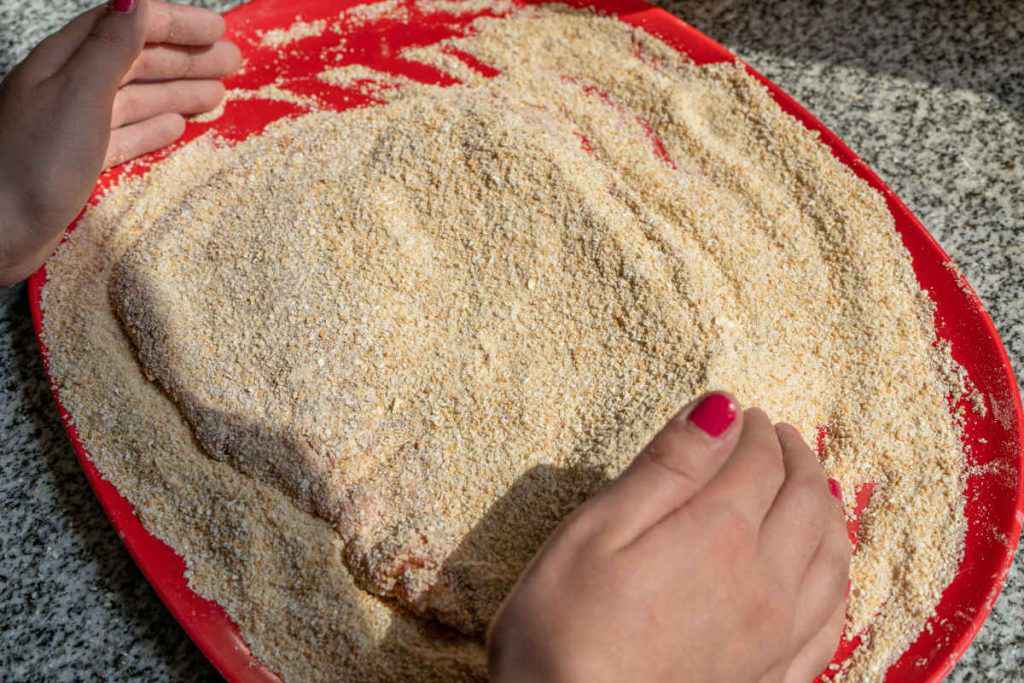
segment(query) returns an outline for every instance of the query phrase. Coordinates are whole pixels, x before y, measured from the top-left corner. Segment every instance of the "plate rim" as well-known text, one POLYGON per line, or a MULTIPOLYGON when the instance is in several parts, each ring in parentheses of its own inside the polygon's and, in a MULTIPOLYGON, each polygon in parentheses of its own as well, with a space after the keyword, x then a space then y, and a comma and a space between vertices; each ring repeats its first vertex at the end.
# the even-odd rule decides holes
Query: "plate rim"
MULTIPOLYGON (((45 263, 28 278, 27 295, 44 371, 62 422, 77 459, 104 512, 150 586, 207 659, 228 680, 280 682, 280 678, 251 652, 238 627, 222 606, 192 591, 184 575, 185 563, 177 551, 146 529, 131 503, 99 472, 79 436, 73 420, 60 399, 59 389, 49 369, 49 351, 43 337, 44 314, 40 300, 48 278, 45 263), (210 626, 230 632, 211 639, 210 626)), ((816 131, 837 159, 883 196, 894 219, 903 218, 942 265, 954 263, 932 234, 891 188, 846 143, 792 96, 718 42, 665 9, 648 4, 645 0, 562 0, 565 4, 590 6, 606 12, 608 7, 628 5, 634 9, 615 13, 619 20, 641 27, 702 63, 736 61, 765 86, 782 109, 810 130, 816 131), (684 48, 680 36, 693 43, 684 48), (671 36, 662 33, 666 28, 676 34, 671 36)), ((1012 421, 1011 433, 1017 456, 1016 518, 1010 529, 1015 532, 1003 549, 990 598, 963 629, 945 660, 925 673, 922 680, 939 682, 950 672, 974 640, 1002 592, 1020 540, 1024 511, 1024 415, 1019 386, 1008 352, 987 309, 965 277, 961 276, 964 290, 979 317, 982 330, 978 333, 993 342, 1000 379, 1011 389, 1012 421)), ((233 18, 274 4, 273 0, 249 0, 223 13, 229 24, 233 18)), ((340 8, 372 3, 380 0, 352 0, 336 4, 340 8)), ((64 232, 65 239, 77 223, 81 212, 64 232)), ((302 10, 301 3, 296 3, 292 16, 302 10)), ((526 0, 527 4, 544 4, 538 0, 526 0)))

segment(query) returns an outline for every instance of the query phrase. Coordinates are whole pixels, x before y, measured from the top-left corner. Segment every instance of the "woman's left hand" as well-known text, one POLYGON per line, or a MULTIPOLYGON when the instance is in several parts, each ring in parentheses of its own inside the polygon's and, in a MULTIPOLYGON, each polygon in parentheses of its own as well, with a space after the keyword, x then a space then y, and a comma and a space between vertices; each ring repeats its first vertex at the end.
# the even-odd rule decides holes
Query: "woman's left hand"
POLYGON ((66 227, 88 199, 99 173, 105 168, 175 142, 184 130, 185 116, 214 109, 225 95, 220 79, 241 67, 241 54, 234 44, 220 40, 225 28, 223 19, 213 11, 150 0, 116 0, 82 14, 37 46, 0 84, 0 284, 15 283, 34 271, 54 249, 66 227))

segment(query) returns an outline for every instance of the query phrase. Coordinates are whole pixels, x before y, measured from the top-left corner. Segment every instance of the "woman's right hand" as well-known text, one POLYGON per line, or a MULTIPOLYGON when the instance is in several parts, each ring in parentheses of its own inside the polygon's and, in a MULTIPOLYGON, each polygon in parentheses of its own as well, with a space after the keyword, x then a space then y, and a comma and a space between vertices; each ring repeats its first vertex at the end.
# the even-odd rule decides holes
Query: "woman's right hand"
POLYGON ((575 682, 668 681, 704 682, 773 681, 808 683, 829 663, 843 629, 851 552, 837 484, 827 479, 816 457, 793 426, 773 424, 764 412, 755 408, 740 412, 729 395, 715 393, 704 396, 672 419, 617 480, 582 505, 560 526, 522 576, 496 617, 489 635, 490 666, 493 681, 575 682))

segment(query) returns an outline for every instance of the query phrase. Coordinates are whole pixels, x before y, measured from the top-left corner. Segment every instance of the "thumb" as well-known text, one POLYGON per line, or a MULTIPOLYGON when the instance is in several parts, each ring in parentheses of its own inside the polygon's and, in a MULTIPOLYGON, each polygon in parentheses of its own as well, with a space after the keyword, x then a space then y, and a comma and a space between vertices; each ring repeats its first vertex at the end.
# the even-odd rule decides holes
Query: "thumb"
POLYGON ((109 110, 121 81, 143 49, 145 42, 145 30, 148 0, 110 0, 105 11, 100 13, 92 27, 72 56, 67 62, 64 71, 71 81, 81 88, 80 92, 96 98, 109 110))
POLYGON ((711 480, 735 449, 744 416, 733 396, 719 392, 713 392, 699 397, 674 416, 642 451, 618 479, 595 496, 592 504, 608 511, 604 526, 611 544, 620 547, 627 544, 683 505, 711 480))

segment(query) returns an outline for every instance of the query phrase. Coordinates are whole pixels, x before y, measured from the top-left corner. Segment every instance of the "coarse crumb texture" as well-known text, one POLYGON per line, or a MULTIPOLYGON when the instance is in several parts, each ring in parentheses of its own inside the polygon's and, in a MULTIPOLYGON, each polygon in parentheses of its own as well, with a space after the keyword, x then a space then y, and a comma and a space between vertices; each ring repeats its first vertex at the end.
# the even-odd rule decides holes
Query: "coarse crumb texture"
POLYGON ((368 23, 374 20, 383 18, 402 19, 408 19, 408 11, 407 4, 401 0, 380 0, 382 1, 356 5, 343 11, 342 16, 352 25, 358 26, 359 24, 368 23))
MULTIPOLYGON (((145 525, 184 556, 193 588, 225 606, 257 655, 288 680, 473 680, 485 677, 481 632, 516 576, 563 514, 618 473, 677 408, 707 388, 725 388, 799 428, 809 440, 826 428, 824 465, 848 493, 869 482, 876 486, 861 521, 847 627, 865 641, 831 679, 874 682, 923 627, 958 566, 963 541, 963 453, 945 397, 961 383, 945 345, 933 345, 932 306, 921 292, 882 198, 851 173, 737 65, 696 66, 657 40, 613 19, 552 4, 475 21, 470 35, 402 54, 448 72, 463 84, 446 88, 394 81, 386 105, 286 119, 231 147, 208 135, 181 148, 139 180, 126 180, 91 207, 49 265, 43 301, 52 374, 96 465, 133 504, 145 525), (451 55, 463 52, 502 72, 490 80, 451 55)), ((352 83, 374 73, 352 68, 321 77, 352 83)), ((365 18, 403 8, 380 2, 361 10, 365 18)))
POLYGON ((411 88, 421 88, 421 85, 403 76, 375 70, 360 64, 351 64, 347 65, 325 69, 316 76, 319 80, 340 88, 354 88, 364 94, 373 96, 378 102, 385 102, 400 97, 407 97, 411 88))
POLYGON ((296 20, 288 29, 274 29, 267 31, 261 36, 260 45, 268 47, 278 47, 290 44, 309 37, 319 35, 327 28, 327 21, 323 19, 311 21, 296 20))

